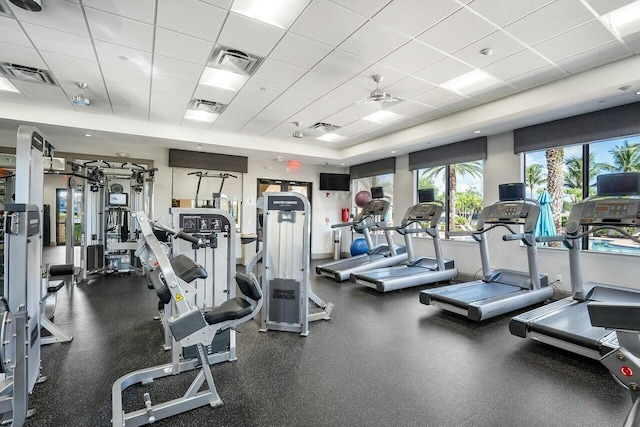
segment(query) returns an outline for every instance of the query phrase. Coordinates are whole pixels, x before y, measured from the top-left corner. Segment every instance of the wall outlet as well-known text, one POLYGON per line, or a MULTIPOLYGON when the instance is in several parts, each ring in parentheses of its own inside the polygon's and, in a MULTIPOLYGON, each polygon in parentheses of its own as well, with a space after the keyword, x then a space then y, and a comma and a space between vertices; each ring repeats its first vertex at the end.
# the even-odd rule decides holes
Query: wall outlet
POLYGON ((557 274, 556 277, 556 281, 562 282, 562 275, 557 274))

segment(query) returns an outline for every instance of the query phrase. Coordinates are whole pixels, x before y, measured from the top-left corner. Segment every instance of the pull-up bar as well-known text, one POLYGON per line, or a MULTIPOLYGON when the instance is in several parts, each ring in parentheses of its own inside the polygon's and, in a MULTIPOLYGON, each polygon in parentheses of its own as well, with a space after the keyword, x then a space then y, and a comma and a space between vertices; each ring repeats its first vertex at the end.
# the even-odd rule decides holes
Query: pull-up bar
POLYGON ((222 173, 209 175, 209 172, 196 171, 198 172, 191 172, 186 175, 194 175, 198 177, 198 181, 195 198, 195 207, 198 208, 198 199, 201 182, 203 178, 218 178, 222 180, 218 193, 221 195, 225 180, 229 178, 237 178, 237 176, 227 173, 222 173))

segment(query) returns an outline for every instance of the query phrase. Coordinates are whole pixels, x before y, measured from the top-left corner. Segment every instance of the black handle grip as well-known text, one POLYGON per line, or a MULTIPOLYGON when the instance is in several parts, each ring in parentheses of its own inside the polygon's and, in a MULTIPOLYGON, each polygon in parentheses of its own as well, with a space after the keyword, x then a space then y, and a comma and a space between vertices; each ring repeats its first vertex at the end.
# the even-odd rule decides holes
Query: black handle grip
POLYGON ((181 231, 174 235, 175 239, 176 238, 182 239, 191 243, 198 245, 202 242, 201 241, 200 239, 190 234, 181 231))
POLYGON ((347 222, 343 223, 340 223, 331 225, 331 228, 339 228, 351 226, 356 224, 356 222, 347 222))

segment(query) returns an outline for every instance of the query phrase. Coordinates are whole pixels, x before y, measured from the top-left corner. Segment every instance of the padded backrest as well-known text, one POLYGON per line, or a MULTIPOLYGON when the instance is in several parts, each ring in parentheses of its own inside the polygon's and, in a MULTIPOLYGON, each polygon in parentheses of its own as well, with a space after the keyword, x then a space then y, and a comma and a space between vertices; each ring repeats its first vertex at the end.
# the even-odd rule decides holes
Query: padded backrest
POLYGON ((242 293, 249 298, 255 301, 259 301, 262 297, 262 292, 259 284, 257 279, 253 273, 251 273, 248 275, 240 273, 236 273, 236 277, 235 278, 239 288, 242 293))
POLYGON ((189 283, 196 279, 202 279, 207 278, 207 271, 200 265, 185 255, 181 254, 173 258, 171 262, 172 267, 176 275, 186 282, 189 283))

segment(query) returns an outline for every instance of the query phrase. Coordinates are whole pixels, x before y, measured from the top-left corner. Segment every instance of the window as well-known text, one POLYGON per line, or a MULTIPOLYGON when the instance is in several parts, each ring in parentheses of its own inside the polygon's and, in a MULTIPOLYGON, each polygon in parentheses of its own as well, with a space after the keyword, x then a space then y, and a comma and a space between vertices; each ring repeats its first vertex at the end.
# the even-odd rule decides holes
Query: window
MULTIPOLYGON (((596 179, 598 175, 607 173, 640 171, 640 136, 635 136, 596 142, 588 144, 525 153, 525 169, 524 174, 529 196, 539 200, 545 190, 552 196, 550 205, 553 217, 555 231, 558 235, 564 233, 564 227, 572 206, 585 198, 595 194, 596 179)), ((599 251, 640 254, 640 246, 627 238, 613 231, 604 230, 597 232, 588 239, 584 239, 583 248, 599 251)), ((629 233, 639 233, 640 229, 629 229, 629 233)))
MULTIPOLYGON (((445 216, 441 219, 439 227, 442 237, 446 238, 445 230, 450 231, 470 231, 474 229, 480 212, 483 207, 483 161, 474 161, 417 170, 417 189, 435 188, 435 198, 445 204, 445 216)), ((470 239, 470 237, 455 237, 455 239, 470 239)))
MULTIPOLYGON (((369 177, 354 179, 352 183, 353 195, 354 195, 361 191, 370 191, 371 187, 383 187, 384 195, 390 202, 390 208, 386 219, 391 225, 393 222, 393 214, 394 174, 390 173, 391 174, 386 174, 369 177)), ((358 212, 359 208, 355 204, 355 200, 352 200, 352 211, 354 214, 358 212)))

